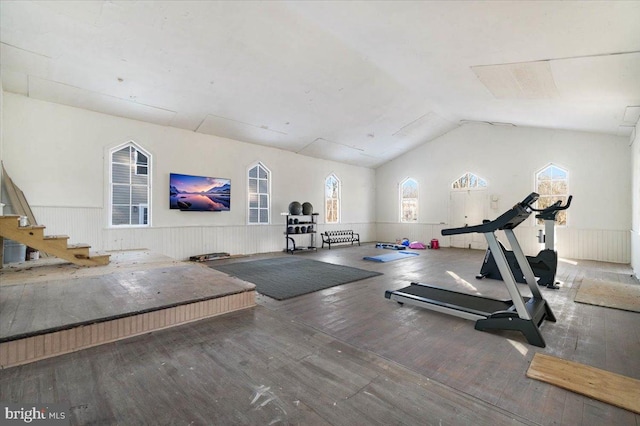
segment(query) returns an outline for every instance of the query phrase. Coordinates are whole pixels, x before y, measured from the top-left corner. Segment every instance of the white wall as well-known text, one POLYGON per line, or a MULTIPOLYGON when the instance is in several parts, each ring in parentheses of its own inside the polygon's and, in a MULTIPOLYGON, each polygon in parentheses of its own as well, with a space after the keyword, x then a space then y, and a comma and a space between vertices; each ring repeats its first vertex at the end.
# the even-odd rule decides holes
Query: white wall
POLYGON ((632 189, 631 196, 633 204, 632 211, 631 243, 632 249, 632 256, 631 263, 636 277, 640 277, 640 120, 636 123, 635 130, 635 136, 631 146, 632 168, 632 189))
POLYGON ((286 211, 291 201, 311 201, 323 224, 324 178, 334 172, 342 182, 342 227, 355 228, 364 240, 375 240, 374 188, 375 172, 370 169, 307 157, 285 151, 107 115, 32 99, 19 95, 4 93, 4 146, 2 157, 8 173, 25 194, 38 221, 47 227, 46 234, 69 234, 72 242, 86 242, 97 250, 148 248, 179 259, 205 252, 224 251, 236 254, 276 251, 284 249, 284 219, 279 214, 286 211), (152 210, 152 228, 122 229, 109 228, 106 209, 108 200, 108 150, 131 139, 153 155, 152 210), (232 183, 232 202, 230 212, 183 212, 169 209, 168 186, 170 172, 230 178, 232 183), (262 161, 272 171, 272 224, 268 226, 247 225, 246 167, 262 161))
MULTIPOLYGON (((312 202, 316 211, 322 211, 325 177, 334 172, 343 184, 342 225, 321 225, 320 229, 351 228, 361 233, 362 241, 391 241, 403 237, 423 241, 438 238, 445 247, 449 241, 439 234, 449 220, 449 190, 451 182, 468 170, 488 180, 488 193, 499 196, 497 209, 488 209, 488 218, 494 218, 534 189, 534 172, 551 162, 570 170, 570 193, 574 195, 568 226, 557 230, 557 248, 562 257, 630 263, 632 242, 634 269, 640 271, 640 244, 638 223, 640 175, 640 147, 636 137, 631 157, 628 138, 596 134, 545 129, 502 127, 480 124, 467 124, 374 170, 301 156, 289 152, 106 115, 36 100, 9 93, 2 93, 2 148, 0 155, 10 175, 26 195, 39 222, 46 225, 48 234, 69 234, 72 242, 86 242, 98 250, 146 248, 181 259, 200 253, 222 251, 238 254, 278 251, 284 247, 284 219, 279 216, 292 200, 312 202), (107 227, 107 149, 130 140, 134 141, 153 154, 153 226, 149 228, 115 229, 107 227), (168 177, 170 172, 226 177, 232 180, 232 203, 230 213, 180 212, 168 208, 168 177), (272 224, 267 226, 248 226, 246 220, 246 167, 257 161, 263 161, 273 173, 272 224), (420 182, 420 215, 418 224, 398 224, 398 183, 409 175, 420 182), (633 233, 632 229, 632 156, 633 160, 633 233)), ((532 220, 517 228, 524 250, 532 254, 540 250, 534 239, 538 229, 532 220)))
MULTIPOLYGON (((557 229, 557 249, 561 257, 602 260, 626 263, 630 262, 631 192, 631 163, 627 138, 591 133, 468 123, 376 169, 378 238, 389 240, 401 237, 424 240, 437 237, 446 246, 449 239, 440 236, 441 223, 449 222, 449 196, 451 183, 466 172, 472 172, 488 181, 487 193, 499 197, 497 208, 488 208, 488 218, 493 219, 534 190, 535 173, 551 162, 569 170, 569 191, 574 197, 568 216, 568 226, 557 229), (398 183, 406 177, 412 177, 418 180, 420 187, 420 211, 418 224, 399 224, 398 183)), ((518 227, 520 240, 526 252, 534 255, 540 248, 535 237, 538 228, 532 219, 518 227)))

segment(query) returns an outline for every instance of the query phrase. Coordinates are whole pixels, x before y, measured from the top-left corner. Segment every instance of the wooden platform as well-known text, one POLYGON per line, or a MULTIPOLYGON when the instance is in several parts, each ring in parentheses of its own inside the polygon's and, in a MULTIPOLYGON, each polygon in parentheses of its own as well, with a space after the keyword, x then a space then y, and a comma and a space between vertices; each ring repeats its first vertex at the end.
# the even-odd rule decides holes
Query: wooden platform
POLYGON ((255 296, 253 285, 230 277, 199 264, 180 262, 146 251, 113 252, 111 265, 99 268, 83 268, 52 258, 12 265, 0 273, 0 367, 6 368, 153 331, 254 306, 255 296))
POLYGON ((527 372, 527 377, 546 382, 631 411, 640 414, 640 380, 635 379, 606 371, 582 364, 539 353, 536 353, 527 372))

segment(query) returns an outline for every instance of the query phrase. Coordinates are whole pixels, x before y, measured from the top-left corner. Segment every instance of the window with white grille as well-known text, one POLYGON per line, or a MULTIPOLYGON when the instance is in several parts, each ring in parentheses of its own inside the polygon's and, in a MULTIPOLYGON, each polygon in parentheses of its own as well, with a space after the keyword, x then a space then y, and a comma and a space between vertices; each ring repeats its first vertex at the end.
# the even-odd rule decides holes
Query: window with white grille
POLYGON ((341 183, 335 174, 332 174, 325 179, 325 217, 326 223, 338 223, 340 220, 340 205, 341 183))
MULTIPOLYGON (((536 191, 540 196, 537 202, 537 209, 543 209, 555 203, 559 200, 562 200, 562 205, 566 204, 568 197, 568 171, 556 165, 550 164, 545 167, 536 173, 536 191)), ((556 219, 556 225, 567 225, 567 210, 558 212, 556 219)), ((537 219, 538 224, 542 224, 545 222, 541 219, 537 219)))
POLYGON ((248 224, 268 224, 270 220, 270 179, 271 173, 268 168, 261 163, 257 164, 249 168, 248 173, 248 224))
POLYGON ((451 187, 455 190, 485 189, 487 186, 486 180, 470 172, 467 172, 452 183, 451 187))
POLYGON ((151 181, 151 155, 133 142, 130 142, 110 150, 110 226, 149 226, 151 215, 150 207, 151 181))
POLYGON ((400 183, 400 208, 401 216, 400 218, 401 222, 416 222, 418 218, 418 182, 414 179, 408 178, 400 183))

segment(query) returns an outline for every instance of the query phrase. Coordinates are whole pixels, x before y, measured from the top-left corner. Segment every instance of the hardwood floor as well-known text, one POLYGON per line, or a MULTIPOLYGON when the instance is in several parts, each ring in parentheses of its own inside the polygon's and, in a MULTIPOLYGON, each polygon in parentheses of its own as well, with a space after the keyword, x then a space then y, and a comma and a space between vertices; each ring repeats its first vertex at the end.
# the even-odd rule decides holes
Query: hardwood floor
MULTIPOLYGON (((416 257, 388 263, 366 262, 361 257, 382 253, 372 245, 338 247, 297 256, 382 272, 379 276, 283 301, 257 296, 259 307, 22 366, 0 371, 0 401, 24 402, 28 401, 61 402, 70 406, 72 424, 200 424, 204 425, 267 424, 341 425, 398 424, 493 425, 497 424, 640 425, 640 415, 525 377, 525 372, 536 351, 640 379, 640 314, 576 303, 572 300, 584 277, 636 284, 629 266, 589 261, 560 262, 559 269, 560 290, 542 289, 559 322, 546 322, 540 327, 548 347, 531 347, 519 332, 476 332, 472 322, 423 309, 403 306, 384 298, 384 290, 402 287, 415 280, 500 298, 509 297, 501 281, 475 280, 484 252, 458 249, 424 250, 416 257)), ((215 261, 238 262, 285 254, 272 254, 215 261)), ((525 295, 527 286, 518 286, 525 295)))

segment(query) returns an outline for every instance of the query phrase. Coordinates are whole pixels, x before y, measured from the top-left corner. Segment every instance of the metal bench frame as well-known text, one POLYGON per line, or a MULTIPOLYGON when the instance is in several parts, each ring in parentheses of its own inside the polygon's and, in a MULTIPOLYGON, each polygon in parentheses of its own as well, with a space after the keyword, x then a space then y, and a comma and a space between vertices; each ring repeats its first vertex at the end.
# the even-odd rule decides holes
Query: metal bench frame
POLYGON ((352 246, 356 241, 360 247, 360 238, 358 233, 354 233, 353 230, 338 230, 334 231, 326 231, 321 234, 322 238, 322 248, 324 248, 325 242, 328 246, 331 250, 331 244, 344 243, 351 243, 352 246))

